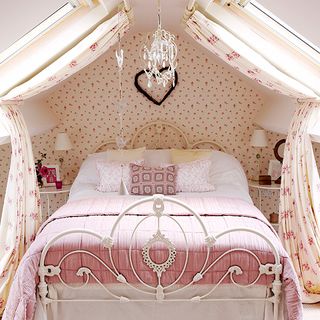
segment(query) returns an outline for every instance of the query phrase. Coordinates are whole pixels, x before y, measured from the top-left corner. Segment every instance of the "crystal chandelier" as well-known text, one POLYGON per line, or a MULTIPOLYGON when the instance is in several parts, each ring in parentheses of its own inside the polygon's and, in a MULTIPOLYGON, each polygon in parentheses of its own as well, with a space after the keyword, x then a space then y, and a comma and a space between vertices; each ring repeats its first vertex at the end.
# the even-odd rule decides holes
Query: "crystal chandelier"
POLYGON ((161 13, 160 0, 158 0, 158 28, 154 33, 152 37, 152 44, 151 42, 148 47, 149 38, 147 36, 146 42, 141 49, 141 56, 143 63, 143 67, 145 72, 148 79, 147 85, 150 89, 152 86, 152 77, 154 76, 158 85, 162 84, 164 88, 171 79, 174 87, 175 83, 175 70, 177 66, 176 57, 177 59, 177 47, 174 41, 176 37, 170 33, 162 28, 161 21, 161 13))

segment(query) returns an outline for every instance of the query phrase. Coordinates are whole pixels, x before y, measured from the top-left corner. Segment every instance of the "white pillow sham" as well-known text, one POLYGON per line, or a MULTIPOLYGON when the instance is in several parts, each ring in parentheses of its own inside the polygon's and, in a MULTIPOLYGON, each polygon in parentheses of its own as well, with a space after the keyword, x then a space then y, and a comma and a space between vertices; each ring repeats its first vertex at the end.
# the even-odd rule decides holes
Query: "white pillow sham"
POLYGON ((171 163, 171 150, 169 149, 163 149, 159 150, 145 150, 144 155, 145 166, 157 167, 161 166, 163 164, 171 163))
MULTIPOLYGON (((99 182, 96 187, 96 190, 100 192, 118 192, 121 180, 121 176, 123 176, 123 180, 127 188, 129 189, 130 181, 130 169, 129 162, 125 163, 117 161, 97 161, 97 168, 99 176, 99 182)), ((131 162, 139 165, 143 163, 143 159, 131 162)))
POLYGON ((178 168, 177 174, 176 183, 176 192, 205 192, 214 191, 215 189, 214 185, 209 181, 211 162, 208 158, 203 160, 199 160, 183 163, 176 164, 178 168))

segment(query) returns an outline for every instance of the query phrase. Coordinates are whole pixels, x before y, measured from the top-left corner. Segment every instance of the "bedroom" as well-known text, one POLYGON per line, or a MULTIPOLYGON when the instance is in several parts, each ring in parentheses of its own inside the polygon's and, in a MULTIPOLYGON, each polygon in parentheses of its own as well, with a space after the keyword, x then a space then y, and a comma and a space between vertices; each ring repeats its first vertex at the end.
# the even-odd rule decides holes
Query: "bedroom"
MULTIPOLYGON (((168 164, 173 162, 172 154, 166 149, 177 148, 176 157, 181 149, 192 149, 194 143, 206 140, 194 148, 225 150, 228 155, 214 162, 213 186, 225 197, 238 197, 249 203, 251 196, 255 204, 268 219, 271 212, 278 219, 281 184, 261 185, 250 180, 260 174, 267 176, 271 160, 275 160, 273 148, 278 142, 286 137, 295 112, 306 98, 316 102, 319 91, 319 61, 316 54, 302 52, 283 41, 282 53, 291 62, 298 58, 304 71, 298 81, 287 78, 296 79, 301 69, 286 70, 287 74, 279 76, 275 70, 280 66, 267 69, 267 79, 281 82, 285 95, 277 93, 251 79, 222 60, 186 33, 186 22, 182 22, 187 4, 191 6, 184 19, 186 21, 193 12, 193 4, 186 1, 166 1, 162 0, 162 27, 176 36, 175 43, 178 49, 175 85, 169 95, 160 106, 151 101, 140 91, 144 90, 160 101, 169 89, 169 85, 159 87, 155 82, 150 89, 141 63, 140 50, 145 41, 148 31, 151 35, 157 27, 157 1, 133 1, 123 4, 130 12, 117 17, 118 11, 122 12, 116 1, 104 1, 72 3, 75 7, 39 37, 2 62, 0 69, 2 79, 1 94, 1 108, 7 100, 26 100, 15 108, 20 110, 32 142, 31 159, 29 150, 23 149, 31 164, 41 159, 41 153, 47 156, 41 162, 54 170, 58 168, 63 187, 45 186, 39 189, 42 207, 41 220, 52 214, 65 203, 72 185, 69 203, 80 200, 94 192, 98 181, 92 181, 93 190, 82 185, 93 177, 93 171, 79 170, 83 174, 73 186, 80 167, 90 154, 117 148, 114 142, 118 135, 123 133, 126 143, 125 149, 144 147, 148 149, 165 149, 161 152, 141 155, 130 160, 144 159, 147 164, 168 164), (96 56, 88 66, 84 67, 89 61, 83 60, 78 64, 73 55, 78 42, 85 41, 104 20, 108 33, 100 39, 108 50, 100 52, 100 42, 93 41, 87 50, 96 56), (120 73, 115 52, 120 47, 124 50, 123 69, 120 73), (113 32, 112 24, 122 26, 120 34, 127 29, 119 44, 118 32, 113 32), (59 67, 70 57, 67 72, 59 67), (142 71, 138 81, 139 91, 135 84, 135 76, 142 71), (259 135, 256 140, 252 138, 253 134, 259 135), (42 86, 47 86, 49 90, 43 90, 42 86), (119 101, 125 102, 125 109, 119 101), (52 79, 45 83, 43 79, 52 79), (54 86, 50 82, 59 82, 54 86), (120 86, 119 75, 122 79, 120 86)), ((250 4, 243 8, 236 3, 209 2, 199 1, 196 6, 208 23, 224 20, 230 23, 228 31, 232 31, 232 17, 241 20, 250 4)), ((1 204, 8 215, 11 199, 5 201, 5 196, 11 157, 11 146, 8 139, 7 124, 0 129, 2 138, 0 166, 1 204)), ((39 226, 28 219, 25 223, 26 233, 19 232, 20 241, 24 243, 22 251, 26 250, 39 226)), ((32 179, 9 186, 8 194, 17 188, 30 188, 30 183, 37 183, 32 179)), ((1 224, 2 237, 11 237, 4 226, 8 221, 8 217, 1 224)), ((317 127, 311 124, 308 134, 317 140, 317 127)), ((320 151, 315 141, 313 146, 316 162, 319 163, 320 151)), ((306 312, 317 312, 317 305, 311 304, 306 307, 306 312)), ((275 219, 273 228, 288 231, 286 225, 281 226, 275 219)), ((262 319, 257 308, 258 317, 248 312, 248 318, 262 319)), ((270 63, 275 64, 274 56, 264 57, 270 63)), ((75 56, 88 59, 86 51, 75 56)), ((208 310, 204 307, 198 311, 205 315, 208 310)), ((36 212, 29 207, 24 207, 25 212, 36 212)), ((271 318, 268 305, 265 318, 271 318)), ((189 158, 195 156, 192 152, 182 157, 189 158)), ((6 265, 8 258, 4 253, 3 260, 6 265)), ((57 312, 50 307, 49 313, 57 312)), ((315 28, 311 21, 309 29, 315 28)), ((9 294, 4 290, 4 297, 9 294)))

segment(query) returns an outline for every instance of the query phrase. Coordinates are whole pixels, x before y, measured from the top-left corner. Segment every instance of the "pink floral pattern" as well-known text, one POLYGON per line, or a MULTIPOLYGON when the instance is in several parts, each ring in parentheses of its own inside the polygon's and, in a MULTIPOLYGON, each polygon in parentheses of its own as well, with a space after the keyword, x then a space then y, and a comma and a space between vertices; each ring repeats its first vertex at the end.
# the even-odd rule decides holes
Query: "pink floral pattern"
POLYGON ((312 102, 305 102, 300 105, 295 114, 291 124, 285 148, 285 152, 282 173, 282 180, 280 202, 280 234, 285 248, 291 257, 294 266, 297 273, 305 302, 316 302, 320 301, 320 266, 319 262, 320 250, 320 193, 318 187, 320 180, 310 137, 308 133, 308 125, 312 114, 320 105, 312 102))
POLYGON ((260 84, 276 92, 297 98, 304 98, 313 97, 312 92, 299 82, 288 76, 279 70, 263 57, 221 26, 205 17, 203 14, 196 10, 186 23, 186 32, 190 34, 194 39, 214 54, 229 64, 235 69, 249 77, 260 84))
POLYGON ((98 43, 96 42, 90 46, 90 50, 92 51, 96 51, 98 47, 98 43))
POLYGON ((6 302, 8 292, 7 288, 11 284, 14 275, 24 253, 30 245, 40 224, 41 217, 40 210, 39 194, 37 186, 32 147, 29 134, 21 113, 16 105, 5 105, 0 108, 1 120, 11 134, 12 154, 9 176, 0 227, 0 315, 3 312, 6 302))
POLYGON ((227 53, 226 55, 228 60, 231 61, 235 59, 240 58, 240 54, 235 51, 230 52, 232 53, 227 53))

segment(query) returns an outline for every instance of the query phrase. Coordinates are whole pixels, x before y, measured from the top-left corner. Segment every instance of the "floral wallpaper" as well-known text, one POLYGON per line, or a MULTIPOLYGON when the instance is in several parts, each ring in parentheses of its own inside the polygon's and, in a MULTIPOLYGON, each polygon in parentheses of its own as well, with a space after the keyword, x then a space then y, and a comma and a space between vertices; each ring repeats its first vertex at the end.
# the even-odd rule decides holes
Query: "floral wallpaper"
MULTIPOLYGON (((124 116, 125 135, 128 140, 138 128, 153 120, 163 120, 171 122, 184 131, 191 142, 207 138, 218 141, 241 162, 248 177, 256 174, 256 150, 250 146, 249 141, 254 128, 253 120, 264 103, 264 96, 257 91, 255 86, 227 65, 188 39, 178 35, 177 42, 179 48, 177 69, 179 81, 175 89, 160 107, 155 105, 141 94, 134 85, 134 77, 140 70, 139 50, 145 35, 138 33, 125 36, 122 42, 125 56, 123 79, 124 98, 128 107, 124 116)), ((118 75, 113 47, 107 53, 79 72, 58 85, 54 91, 44 101, 60 119, 58 127, 45 134, 33 137, 34 152, 36 160, 41 152, 47 152, 47 164, 57 164, 60 157, 64 157, 63 173, 70 180, 74 179, 83 160, 102 142, 115 138, 118 128, 118 119, 116 111, 116 104, 118 100, 118 75), (73 143, 73 149, 66 152, 54 151, 55 136, 59 132, 67 132, 73 143)), ((8 146, 0 146, 1 153, 0 162, 0 203, 2 202, 6 180, 8 163, 10 154, 8 146)), ((269 146, 262 150, 261 169, 266 174, 268 161, 274 158, 272 149, 276 142, 285 136, 268 132, 269 146)), ((269 213, 277 211, 277 196, 264 197, 262 210, 269 213)), ((63 203, 63 198, 52 196, 52 205, 63 203)), ((257 192, 252 189, 252 195, 256 202, 257 192)), ((141 77, 140 84, 147 83, 141 77)), ((162 95, 158 91, 156 95, 162 95)))

